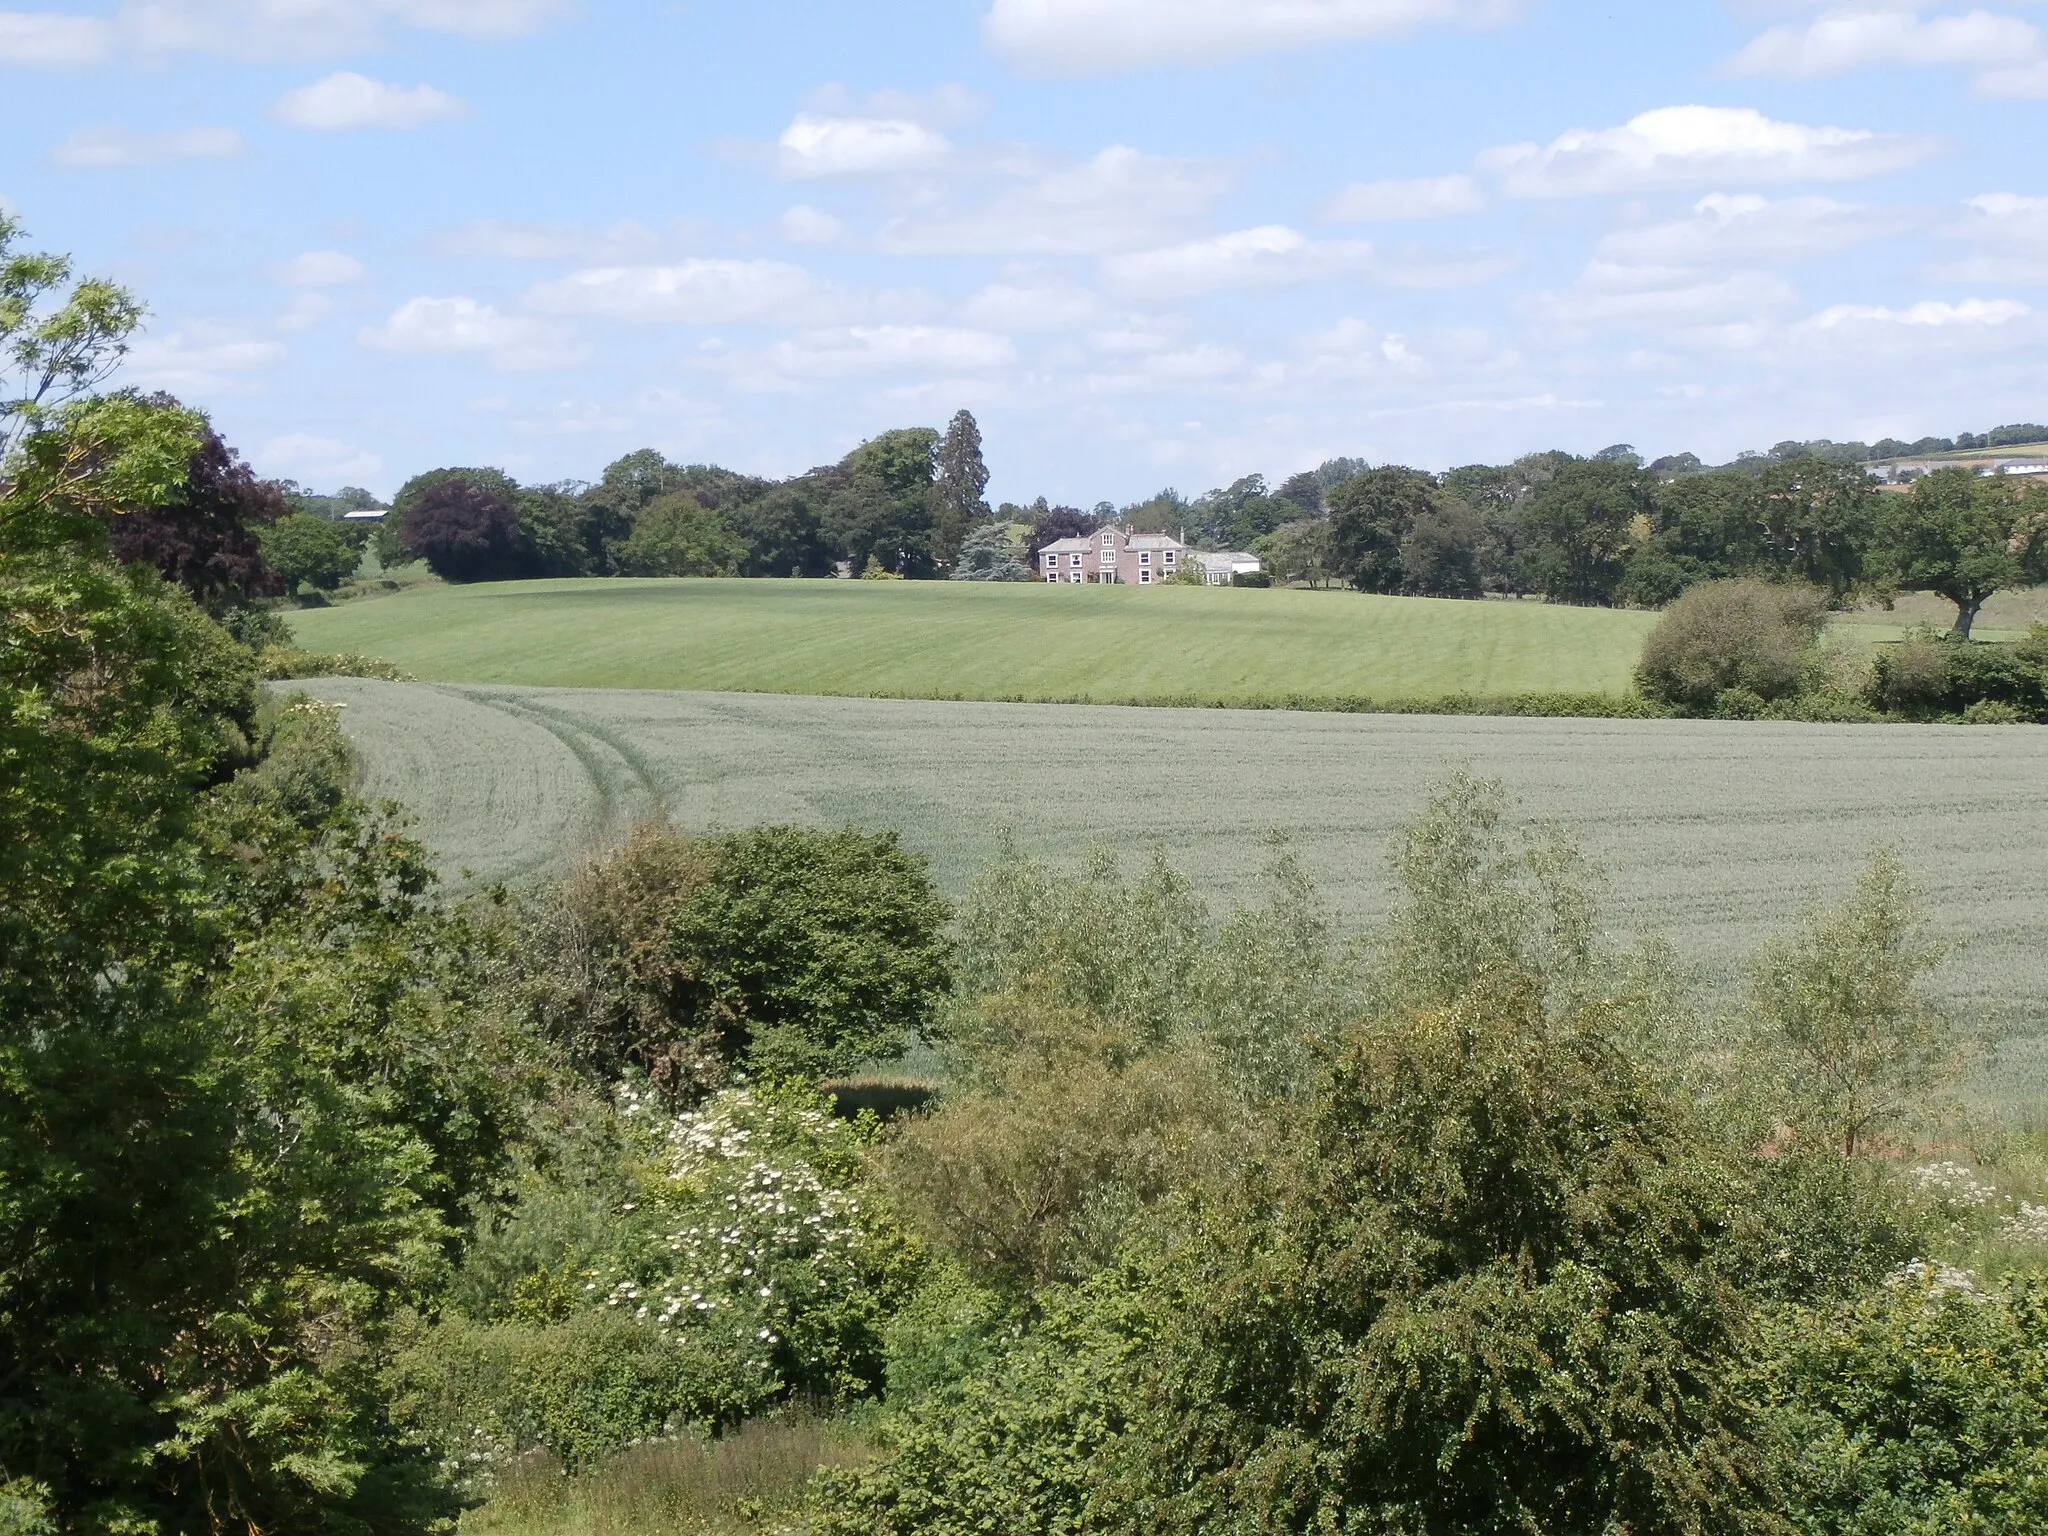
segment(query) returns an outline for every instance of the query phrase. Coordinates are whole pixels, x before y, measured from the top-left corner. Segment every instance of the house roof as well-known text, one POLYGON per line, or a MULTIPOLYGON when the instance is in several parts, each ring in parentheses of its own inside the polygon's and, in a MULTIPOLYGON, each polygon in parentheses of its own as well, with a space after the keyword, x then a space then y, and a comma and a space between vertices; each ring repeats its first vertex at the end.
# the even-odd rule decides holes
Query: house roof
POLYGON ((1148 551, 1165 550, 1179 551, 1187 547, 1180 541, 1166 534, 1134 534, 1129 537, 1128 544, 1131 549, 1148 551))
POLYGON ((1071 536, 1043 545, 1040 554, 1056 554, 1086 552, 1094 547, 1090 539, 1083 537, 1075 537, 1071 536))
POLYGON ((1257 556, 1243 551, 1192 551, 1192 558, 1205 566, 1214 565, 1240 565, 1258 567, 1261 563, 1257 556))

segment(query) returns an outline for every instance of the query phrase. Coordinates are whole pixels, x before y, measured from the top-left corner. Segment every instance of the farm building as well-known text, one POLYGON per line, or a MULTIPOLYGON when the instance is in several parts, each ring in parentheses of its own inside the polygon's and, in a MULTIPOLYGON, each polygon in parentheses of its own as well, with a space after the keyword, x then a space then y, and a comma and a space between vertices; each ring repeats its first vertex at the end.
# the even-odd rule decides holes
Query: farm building
POLYGON ((1089 535, 1064 538, 1044 546, 1039 555, 1042 579, 1050 583, 1152 585, 1176 576, 1191 553, 1185 544, 1169 535, 1138 533, 1112 525, 1089 535))

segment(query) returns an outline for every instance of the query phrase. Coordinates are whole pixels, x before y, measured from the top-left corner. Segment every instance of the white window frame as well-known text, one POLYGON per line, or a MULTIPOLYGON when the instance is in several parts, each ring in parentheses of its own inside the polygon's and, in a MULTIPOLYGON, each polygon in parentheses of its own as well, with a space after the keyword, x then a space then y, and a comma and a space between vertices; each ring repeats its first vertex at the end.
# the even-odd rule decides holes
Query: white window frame
POLYGON ((1070 584, 1082 584, 1085 579, 1083 572, 1071 572, 1068 579, 1070 584))
POLYGON ((1084 556, 1077 552, 1071 556, 1070 564, 1074 567, 1081 567, 1084 563, 1084 556))
POLYGON ((1139 554, 1139 563, 1142 568, 1150 565, 1151 555, 1149 551, 1141 551, 1139 554))
POLYGON ((1152 584, 1152 572, 1148 569, 1141 569, 1139 573, 1139 584, 1152 584))

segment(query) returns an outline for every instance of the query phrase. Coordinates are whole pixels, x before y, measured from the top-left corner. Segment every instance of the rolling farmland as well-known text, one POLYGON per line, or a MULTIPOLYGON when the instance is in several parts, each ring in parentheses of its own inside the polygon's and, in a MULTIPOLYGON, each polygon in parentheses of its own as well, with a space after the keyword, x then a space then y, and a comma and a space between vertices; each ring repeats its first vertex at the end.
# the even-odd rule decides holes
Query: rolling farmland
POLYGON ((658 805, 693 829, 782 821, 897 827, 957 895, 1007 826, 1029 852, 1070 859, 1096 838, 1133 852, 1160 846, 1220 904, 1252 893, 1270 832, 1284 832, 1347 923, 1364 923, 1385 909, 1385 838, 1414 811, 1427 781, 1461 762, 1506 780, 1533 815, 1558 822, 1610 870, 1613 925, 1661 931, 1723 982, 1753 946, 1812 901, 1841 893, 1875 842, 1902 848, 1943 929, 1970 942, 1942 979, 1944 990, 1973 1013, 2048 1032, 2048 857, 2048 729, 1401 717, 442 686, 334 678, 305 686, 336 703, 367 764, 370 790, 408 802, 450 870, 487 883, 538 876, 658 805))
POLYGON ((1287 590, 1073 587, 1026 584, 602 579, 443 586, 290 615, 300 645, 315 651, 354 651, 387 659, 421 680, 542 686, 713 690, 924 698, 1228 701, 1289 694, 1403 699, 1459 692, 1624 691, 1654 614, 1506 601, 1468 602, 1287 590))

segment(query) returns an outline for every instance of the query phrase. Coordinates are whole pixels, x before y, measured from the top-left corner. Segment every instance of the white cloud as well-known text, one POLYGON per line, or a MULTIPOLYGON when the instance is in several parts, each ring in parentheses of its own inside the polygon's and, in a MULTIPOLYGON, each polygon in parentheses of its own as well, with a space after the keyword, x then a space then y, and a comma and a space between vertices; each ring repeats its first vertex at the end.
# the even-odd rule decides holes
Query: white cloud
POLYGON ((1373 247, 1367 242, 1319 242, 1287 226, 1267 225, 1169 247, 1106 258, 1102 270, 1111 284, 1138 297, 1175 298, 1222 290, 1290 285, 1361 270, 1373 255, 1373 247))
POLYGON ((1391 36, 1433 23, 1489 24, 1506 19, 1521 8, 1514 0, 994 0, 983 24, 988 45, 1028 70, 1064 74, 1093 74, 1170 65, 1204 65, 1263 51, 1391 36))
POLYGON ((123 378, 142 387, 191 396, 253 392, 255 385, 246 376, 275 366, 288 355, 283 343, 252 338, 233 328, 197 321, 159 336, 146 335, 131 347, 123 378))
POLYGON ((798 244, 823 245, 836 243, 844 237, 844 227, 838 218, 812 207, 799 204, 788 208, 777 218, 777 227, 784 239, 798 244))
POLYGON ((376 454, 338 439, 308 434, 285 434, 265 441, 251 454, 251 463, 266 475, 288 478, 309 486, 334 486, 363 482, 375 476, 383 469, 383 460, 376 454))
POLYGON ((0 64, 59 69, 83 67, 101 62, 113 50, 114 30, 102 19, 50 13, 0 12, 0 64))
POLYGON ((857 326, 818 332, 778 343, 766 350, 765 361, 775 374, 788 379, 834 379, 899 372, 972 373, 1009 367, 1016 361, 1015 348, 1007 337, 980 330, 919 325, 857 326))
POLYGON ((233 158, 242 154, 245 148, 238 131, 222 127, 199 127, 142 134, 116 125, 78 129, 52 153, 53 163, 73 169, 98 169, 164 165, 181 160, 233 158))
POLYGON ((199 53, 247 59, 308 59, 366 50, 382 45, 393 27, 406 27, 477 39, 504 38, 527 34, 572 11, 570 0, 126 0, 106 19, 54 11, 0 12, 0 62, 64 69, 103 62, 121 54, 147 58, 180 53, 199 53))
POLYGON ((1869 241, 1920 227, 1927 219, 1919 210, 1850 204, 1816 196, 1771 200, 1755 194, 1733 195, 1715 193, 1698 200, 1689 217, 1611 232, 1596 247, 1597 258, 1615 263, 1677 266, 1774 264, 1812 260, 1869 241))
POLYGON ((2038 349, 2045 341, 2039 312, 2019 301, 1970 298, 1958 302, 1924 301, 1903 307, 1844 304, 1829 307, 1794 327, 1785 350, 1787 358, 1801 364, 1862 365, 1881 363, 1896 368, 2038 349))
POLYGON ((525 298, 529 307, 547 313, 599 316, 638 323, 721 324, 792 320, 793 312, 811 304, 823 292, 818 280, 802 268, 772 260, 692 259, 668 265, 618 266, 587 269, 535 287, 525 298))
POLYGON ((1100 296, 1081 288, 1055 283, 998 282, 988 285, 969 298, 963 307, 963 316, 978 326, 1004 331, 1079 331, 1098 324, 1105 318, 1106 307, 1100 296))
POLYGON ((2048 58, 2034 63, 1987 70, 1976 77, 1974 87, 1979 95, 2008 99, 2048 99, 2048 58))
POLYGON ((1750 108, 1721 108, 1691 105, 1650 110, 1613 129, 1572 129, 1545 146, 1528 143, 1491 148, 1480 156, 1481 166, 1499 174, 1510 196, 1534 198, 1671 190, 1713 183, 1770 183, 1847 180, 1882 174, 1919 163, 1940 150, 1939 142, 1928 138, 1776 121, 1750 108))
POLYGON ((906 254, 1028 255, 1093 254, 1157 242, 1184 231, 1228 188, 1234 176, 1230 167, 1214 160, 1149 155, 1125 146, 1110 146, 1080 164, 1049 164, 1033 154, 1014 157, 996 168, 997 179, 1011 183, 976 205, 925 207, 892 220, 877 238, 881 249, 906 254))
POLYGON ((613 262, 645 258, 653 255, 661 243, 655 232, 633 220, 623 220, 601 230, 568 224, 517 223, 495 220, 476 220, 436 236, 430 243, 437 255, 531 261, 570 260, 613 262))
POLYGON ((1957 303, 1925 300, 1900 311, 1880 306, 1837 305, 1819 313, 1807 324, 1819 331, 1860 323, 1881 323, 1908 327, 1941 328, 1972 326, 2000 326, 2033 313, 2029 305, 2013 300, 1984 300, 1971 298, 1957 303))
POLYGON ((1338 194, 1325 209, 1325 218, 1342 222, 1370 222, 1432 219, 1476 212, 1486 208, 1486 197, 1474 179, 1463 174, 1413 180, 1381 180, 1368 183, 1354 183, 1338 194))
POLYGON ((306 330, 317 324, 333 311, 334 303, 332 297, 322 292, 312 291, 299 293, 282 313, 272 322, 273 329, 288 333, 306 330))
POLYGON ((580 360, 586 353, 570 333, 560 325, 501 313, 493 307, 462 296, 444 298, 421 296, 403 303, 381 326, 364 329, 358 336, 364 344, 380 350, 413 355, 487 354, 494 367, 510 371, 530 371, 566 366, 580 360))
POLYGON ((1741 271, 1717 275, 1665 267, 1624 265, 1598 260, 1589 263, 1578 284, 1569 292, 1538 295, 1531 308, 1539 319, 1568 326, 1601 329, 1640 329, 1671 334, 1742 322, 1757 325, 1797 304, 1797 293, 1783 277, 1767 272, 1741 271))
POLYGON ((365 274, 363 264, 356 258, 345 253, 328 250, 303 252, 280 265, 277 280, 290 286, 319 287, 343 285, 357 281, 365 274))
POLYGON ((1733 73, 1804 79, 1878 65, 1909 66, 1970 66, 1982 71, 1976 84, 1984 94, 2037 95, 2048 85, 2048 67, 2039 62, 2048 51, 2040 29, 2019 18, 1978 9, 1964 14, 1924 18, 1905 8, 1854 7, 1831 10, 1806 24, 1774 27, 1756 38, 1729 62, 1733 73))
POLYGON ((2048 198, 1994 192, 1970 199, 1964 221, 1941 232, 1947 238, 1977 246, 1976 255, 1937 267, 1928 274, 1933 280, 1967 283, 2048 285, 2048 198))
POLYGON ((797 179, 895 174, 928 170, 945 162, 953 150, 944 137, 918 123, 905 119, 830 117, 801 112, 778 139, 778 169, 783 176, 797 179))
POLYGON ((407 130, 462 117, 469 111, 465 102, 424 83, 408 88, 381 82, 350 71, 342 71, 282 95, 270 108, 272 117, 290 126, 309 130, 332 131, 367 129, 407 130))

